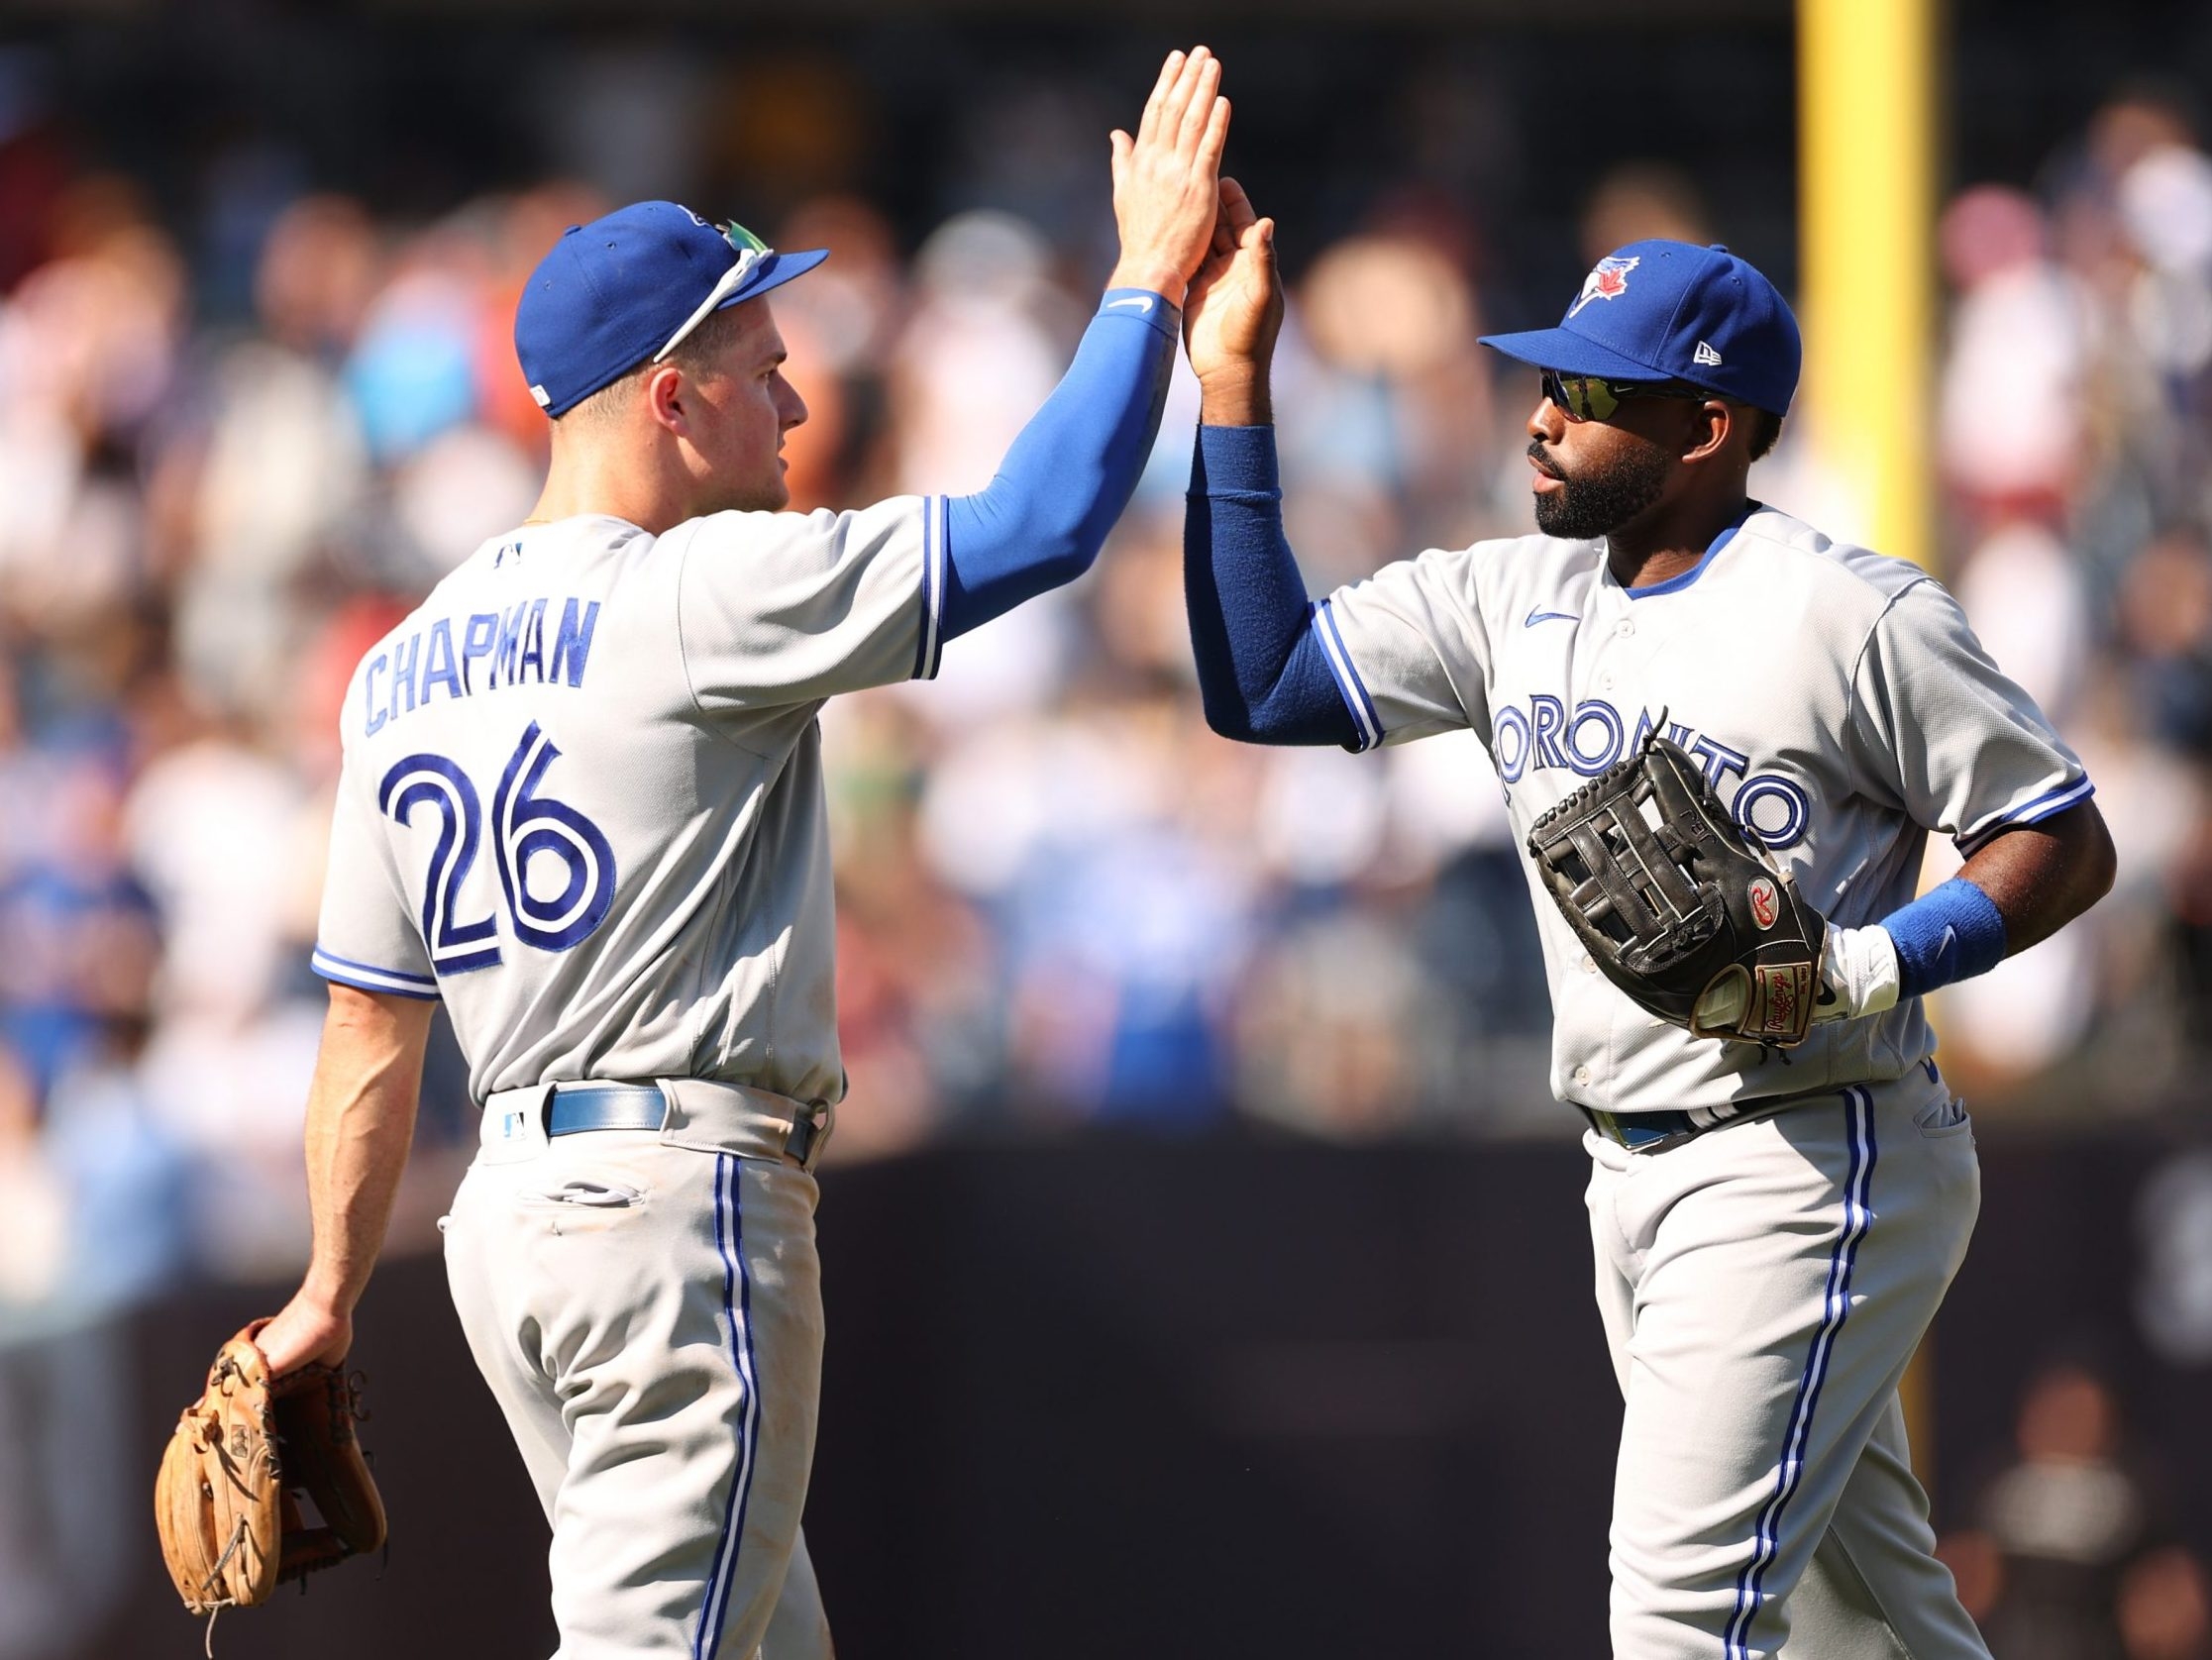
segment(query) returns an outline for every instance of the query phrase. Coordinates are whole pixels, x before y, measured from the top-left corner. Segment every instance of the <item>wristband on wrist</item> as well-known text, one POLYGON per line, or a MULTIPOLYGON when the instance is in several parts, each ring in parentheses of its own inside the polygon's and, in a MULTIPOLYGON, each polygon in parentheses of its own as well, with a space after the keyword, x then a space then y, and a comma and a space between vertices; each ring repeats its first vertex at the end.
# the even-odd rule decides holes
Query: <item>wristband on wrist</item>
POLYGON ((1901 996, 1916 996, 1990 971, 2006 956, 2006 930, 2002 913, 1984 891, 1965 879, 1955 878, 1889 915, 1880 925, 1892 936, 1898 959, 1901 996))
POLYGON ((1173 342, 1179 342, 1182 311, 1181 303, 1157 289, 1132 286, 1116 286, 1104 291, 1096 316, 1126 316, 1143 321, 1173 342))

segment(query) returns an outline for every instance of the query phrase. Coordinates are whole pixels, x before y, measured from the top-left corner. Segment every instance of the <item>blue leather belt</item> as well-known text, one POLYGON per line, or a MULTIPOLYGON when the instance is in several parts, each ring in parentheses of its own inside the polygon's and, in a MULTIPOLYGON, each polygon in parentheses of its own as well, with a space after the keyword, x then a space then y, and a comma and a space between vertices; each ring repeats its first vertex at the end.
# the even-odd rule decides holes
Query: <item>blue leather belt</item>
MULTIPOLYGON (((1719 1127, 1719 1123, 1698 1124, 1686 1110, 1645 1111, 1625 1116, 1587 1107, 1579 1107, 1583 1114, 1600 1135, 1632 1152, 1652 1151, 1692 1138, 1706 1129, 1719 1127)), ((1734 1122, 1724 1118, 1720 1123, 1734 1122)))
POLYGON ((598 1130, 661 1130, 669 1105, 658 1085, 607 1083, 579 1083, 557 1085, 546 1114, 546 1132, 549 1137, 598 1130))
MULTIPOLYGON (((649 1084, 578 1082, 555 1085, 544 1115, 548 1138, 588 1131, 613 1130, 662 1130, 667 1120, 669 1102, 660 1086, 649 1084)), ((794 1111, 780 1146, 783 1157, 809 1170, 832 1125, 832 1109, 822 1104, 790 1103, 794 1111)))

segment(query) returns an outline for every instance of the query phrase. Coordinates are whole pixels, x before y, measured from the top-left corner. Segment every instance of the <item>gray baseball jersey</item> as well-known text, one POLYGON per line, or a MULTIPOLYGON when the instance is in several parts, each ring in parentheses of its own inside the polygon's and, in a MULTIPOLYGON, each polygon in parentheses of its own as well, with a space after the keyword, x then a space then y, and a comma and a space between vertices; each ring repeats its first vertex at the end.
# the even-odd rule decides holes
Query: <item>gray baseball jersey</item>
POLYGON ((816 709, 832 693, 935 673, 943 576, 943 498, 898 497, 854 513, 719 513, 653 535, 613 517, 585 516, 522 528, 485 544, 363 659, 342 711, 344 756, 314 966, 324 978, 373 990, 445 999, 476 1095, 552 1081, 680 1077, 732 1080, 807 1101, 834 1101, 843 1091, 834 1010, 832 882, 816 709))
MULTIPOLYGON (((1628 752, 1657 721, 1705 766, 1738 820, 1835 923, 1873 923, 1914 896, 1928 831, 1949 833, 1968 852, 2002 829, 2047 818, 2092 793, 2080 765, 2031 700, 1983 652, 1953 598, 1915 565, 1836 542, 1780 512, 1758 506, 1681 576, 1628 590, 1609 571, 1604 544, 1533 536, 1422 554, 1339 590, 1317 607, 1314 620, 1365 748, 1465 726, 1480 734, 1498 767, 1516 832, 1628 752)), ((1724 1108, 1735 1102, 1899 1079, 1934 1050, 1918 998, 1879 1015, 1821 1026, 1789 1053, 1698 1038, 1648 1015, 1596 971, 1529 865, 1553 1010, 1552 1090, 1563 1100, 1606 1111, 1724 1108)))

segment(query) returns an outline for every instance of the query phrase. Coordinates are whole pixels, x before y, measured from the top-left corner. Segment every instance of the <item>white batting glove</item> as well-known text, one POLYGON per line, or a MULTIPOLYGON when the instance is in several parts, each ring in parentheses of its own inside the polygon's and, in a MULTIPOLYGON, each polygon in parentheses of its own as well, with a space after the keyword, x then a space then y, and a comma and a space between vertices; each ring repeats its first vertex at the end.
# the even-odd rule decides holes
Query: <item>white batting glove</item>
MULTIPOLYGON (((1846 930, 1829 922, 1822 965, 1822 988, 1817 998, 1813 1024, 1883 1012, 1896 1004, 1900 988, 1899 968, 1894 943, 1886 930, 1877 925, 1846 930)), ((1707 1028, 1725 1028, 1741 1019, 1746 999, 1746 983, 1738 976, 1710 989, 1697 1005, 1697 1019, 1707 1028)))
POLYGON ((1858 1017, 1888 1010, 1896 1004, 1900 990, 1900 971, 1895 945, 1887 930, 1878 925, 1844 929, 1829 922, 1821 973, 1823 983, 1814 1013, 1814 1023, 1858 1017))

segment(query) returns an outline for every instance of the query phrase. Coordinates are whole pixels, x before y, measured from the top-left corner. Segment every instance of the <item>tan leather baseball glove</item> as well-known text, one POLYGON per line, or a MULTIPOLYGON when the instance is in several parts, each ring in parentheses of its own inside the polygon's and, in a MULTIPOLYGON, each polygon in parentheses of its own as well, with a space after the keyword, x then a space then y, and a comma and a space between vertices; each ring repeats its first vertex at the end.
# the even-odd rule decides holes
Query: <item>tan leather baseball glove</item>
POLYGON ((156 1518, 167 1567, 187 1609, 196 1613, 264 1603, 279 1584, 381 1547, 387 1532, 384 1511, 355 1429, 361 1413, 356 1384, 340 1369, 313 1364, 273 1379, 254 1338, 267 1322, 260 1319, 223 1344, 209 1372, 204 1393, 181 1416, 164 1453, 155 1487, 156 1518), (320 1517, 320 1525, 308 1525, 299 1500, 304 1495, 320 1517))

